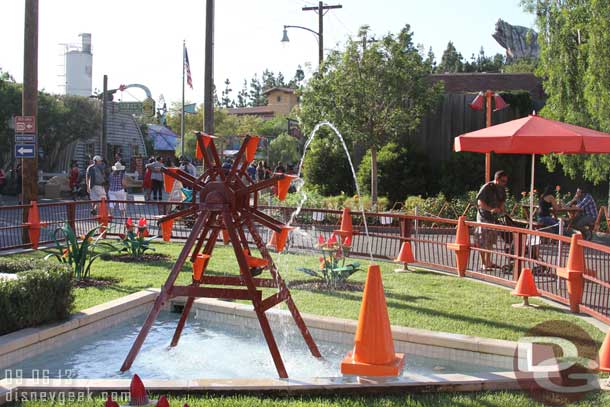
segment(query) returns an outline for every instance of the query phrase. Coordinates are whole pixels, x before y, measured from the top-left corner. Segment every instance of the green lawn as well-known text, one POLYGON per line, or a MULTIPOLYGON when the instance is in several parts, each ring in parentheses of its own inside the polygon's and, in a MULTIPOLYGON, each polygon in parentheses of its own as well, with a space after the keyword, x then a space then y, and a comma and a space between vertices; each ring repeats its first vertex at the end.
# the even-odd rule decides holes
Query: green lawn
MULTIPOLYGON (((555 320, 566 320, 581 326, 601 344, 603 333, 573 315, 536 300, 531 301, 541 307, 536 309, 516 309, 510 306, 521 299, 511 296, 508 290, 479 282, 422 270, 411 273, 394 273, 395 263, 380 262, 391 323, 396 325, 510 340, 516 340, 530 328, 541 322, 555 320)), ((92 277, 112 280, 116 281, 105 288, 76 288, 76 310, 80 310, 150 287, 160 287, 164 282, 182 246, 177 243, 160 243, 153 244, 157 253, 169 254, 170 259, 152 263, 129 263, 99 260, 92 266, 92 277)), ((299 289, 298 284, 290 290, 301 312, 352 319, 357 319, 362 295, 360 291, 315 291, 299 289)), ((313 252, 309 255, 286 255, 276 256, 276 262, 284 279, 290 283, 312 279, 295 268, 302 266, 313 268, 318 266, 318 254, 313 252)), ((237 264, 230 248, 220 245, 215 250, 206 272, 217 274, 237 274, 237 264)), ((190 283, 190 263, 186 264, 178 280, 181 285, 190 283)), ((366 272, 358 272, 351 277, 350 281, 364 283, 366 272)), ((42 256, 41 251, 17 256, 42 256)), ((358 259, 366 266, 369 262, 358 259)), ((272 291, 267 289, 265 295, 272 291)), ((265 272, 262 277, 269 276, 265 272)))
MULTIPOLYGON (((187 403, 191 407, 339 407, 365 407, 369 406, 380 407, 491 407, 543 407, 544 405, 533 400, 524 393, 512 392, 483 392, 479 393, 442 393, 410 394, 391 396, 384 395, 358 396, 304 397, 281 397, 225 396, 219 397, 209 396, 187 397, 172 397, 168 399, 172 407, 180 407, 187 403)), ((610 396, 606 393, 596 392, 588 395, 585 399, 578 402, 569 404, 569 406, 589 407, 610 406, 610 396)), ((100 397, 92 400, 75 402, 66 402, 65 406, 92 407, 98 407, 103 406, 104 402, 100 397)), ((47 402, 25 402, 9 404, 9 406, 36 407, 45 407, 51 404, 47 402)))
MULTIPOLYGON (((380 262, 391 322, 397 325, 510 340, 516 340, 535 324, 551 320, 566 320, 581 326, 601 344, 603 333, 576 317, 536 300, 531 301, 541 307, 536 309, 515 309, 510 305, 521 300, 511 296, 508 290, 478 282, 421 270, 411 273, 394 274, 395 264, 380 262)), ((543 406, 522 392, 482 392, 478 393, 443 393, 371 396, 294 397, 210 396, 170 399, 171 406, 182 406, 186 401, 191 407, 204 406, 303 406, 368 406, 407 407, 458 406, 462 407, 523 406, 543 406)), ((111 279, 113 283, 103 288, 76 288, 76 309, 80 310, 150 287, 161 287, 182 246, 176 243, 160 243, 153 244, 157 252, 171 256, 169 260, 152 263, 128 263, 101 260, 92 267, 92 276, 99 279, 111 279)), ((311 291, 298 288, 298 282, 312 279, 295 269, 302 266, 314 268, 318 265, 318 253, 307 255, 276 255, 276 262, 285 280, 296 286, 290 290, 301 312, 345 318, 357 319, 361 300, 361 291, 311 291)), ((237 267, 231 248, 220 245, 215 251, 207 272, 217 274, 237 274, 237 267)), ((610 394, 599 392, 588 394, 587 399, 572 405, 587 407, 610 405, 610 394)), ((69 406, 97 407, 104 404, 100 398, 85 402, 65 403, 69 406)), ((178 280, 182 285, 190 282, 190 266, 186 265, 178 280)), ((46 406, 49 403, 23 402, 12 405, 25 407, 46 406)), ((350 281, 364 283, 366 272, 357 272, 350 281)), ((41 251, 13 257, 42 257, 41 251)), ((368 261, 358 260, 366 266, 368 261)), ((265 290, 268 295, 272 290, 265 290)))

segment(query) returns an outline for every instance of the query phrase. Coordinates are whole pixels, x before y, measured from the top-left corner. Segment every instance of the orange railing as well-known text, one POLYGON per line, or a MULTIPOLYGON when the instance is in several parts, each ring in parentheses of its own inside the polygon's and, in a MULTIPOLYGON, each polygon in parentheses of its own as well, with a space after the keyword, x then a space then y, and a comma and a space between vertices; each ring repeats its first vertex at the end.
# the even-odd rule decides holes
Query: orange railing
MULTIPOLYGON (((416 261, 419 265, 458 274, 455 247, 468 251, 463 275, 510 287, 515 285, 523 267, 532 269, 536 285, 544 297, 560 302, 610 324, 610 247, 599 244, 549 233, 499 225, 464 221, 466 242, 460 246, 455 246, 458 220, 427 216, 416 216, 397 213, 365 212, 370 238, 365 238, 363 214, 351 211, 353 226, 356 233, 352 241, 352 255, 372 257, 379 259, 393 259, 398 255, 402 242, 410 241, 416 261), (565 273, 571 248, 574 244, 582 253, 585 269, 580 273, 565 273), (479 238, 484 233, 495 235, 488 247, 482 246, 479 238), (486 252, 494 267, 483 267, 482 256, 486 252), (582 297, 572 295, 574 284, 581 284, 582 297), (577 276, 580 280, 569 280, 568 276, 577 276)), ((300 228, 299 233, 292 233, 288 243, 290 249, 312 250, 321 234, 327 240, 340 223, 341 210, 303 208, 295 215, 294 208, 261 206, 263 210, 282 220, 300 228)), ((64 222, 69 222, 80 236, 100 222, 99 216, 90 214, 93 202, 81 201, 67 201, 38 205, 40 221, 40 245, 53 242, 53 231, 64 222)), ((125 205, 123 214, 118 206, 111 210, 107 233, 110 236, 123 232, 123 226, 127 217, 148 219, 151 233, 161 234, 155 219, 169 212, 176 207, 176 203, 123 201, 118 203, 125 205)), ((0 206, 0 252, 18 248, 30 248, 27 218, 30 205, 0 206)), ((190 229, 189 219, 175 221, 171 232, 174 239, 187 238, 190 229)), ((263 238, 270 239, 266 231, 262 230, 263 238)))

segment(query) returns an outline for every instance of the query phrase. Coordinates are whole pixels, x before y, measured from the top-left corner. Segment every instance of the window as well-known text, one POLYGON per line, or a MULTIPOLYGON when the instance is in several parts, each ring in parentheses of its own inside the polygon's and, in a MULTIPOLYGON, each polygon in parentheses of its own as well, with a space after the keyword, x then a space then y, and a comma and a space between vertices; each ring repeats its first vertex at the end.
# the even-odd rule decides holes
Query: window
POLYGON ((277 100, 276 98, 277 102, 281 102, 281 96, 277 96, 277 100))

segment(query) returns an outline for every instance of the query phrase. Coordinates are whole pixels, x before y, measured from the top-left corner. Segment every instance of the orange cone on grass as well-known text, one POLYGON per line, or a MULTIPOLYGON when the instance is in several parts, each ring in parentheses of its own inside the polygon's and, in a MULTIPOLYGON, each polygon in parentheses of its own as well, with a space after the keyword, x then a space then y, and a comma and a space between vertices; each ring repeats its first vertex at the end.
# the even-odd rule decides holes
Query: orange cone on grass
POLYGON ((599 354, 599 363, 598 370, 602 372, 610 372, 610 330, 606 336, 600 349, 599 354))
POLYGON ((246 160, 249 164, 250 163, 254 160, 258 145, 260 138, 257 136, 251 136, 246 147, 246 160))
POLYGON ((288 237, 289 232, 293 229, 293 227, 283 226, 281 231, 279 233, 274 231, 273 232, 270 240, 267 246, 273 248, 279 253, 283 251, 288 237))
POLYGON ((173 223, 173 219, 171 219, 165 221, 161 223, 162 233, 162 239, 167 242, 170 241, 172 233, 173 223))
POLYGON ((398 257, 394 261, 398 263, 403 263, 404 267, 401 269, 394 269, 395 272, 409 272, 408 265, 410 263, 414 263, 415 261, 410 242, 406 241, 402 245, 398 257))
POLYGON ((28 212, 28 231, 29 239, 33 249, 37 249, 39 244, 41 224, 40 222, 39 209, 36 201, 32 201, 31 206, 28 212))
MULTIPOLYGON (((290 185, 293 180, 297 178, 297 176, 295 175, 291 175, 283 174, 283 178, 278 181, 277 184, 277 195, 279 200, 282 201, 286 198, 290 185)), ((277 174, 275 175, 279 175, 281 174, 277 174)))
POLYGON ((193 264, 193 280, 200 281, 207 266, 207 264, 210 258, 210 255, 201 253, 198 253, 193 264))
POLYGON ((380 269, 378 265, 369 265, 360 312, 353 351, 348 354, 341 363, 341 374, 367 376, 398 376, 404 367, 404 354, 395 353, 380 269))
POLYGON ((512 306, 519 307, 526 307, 530 306, 528 299, 530 297, 541 296, 536 286, 532 272, 530 268, 524 268, 521 273, 514 291, 511 292, 511 295, 523 297, 523 304, 515 304, 512 306))

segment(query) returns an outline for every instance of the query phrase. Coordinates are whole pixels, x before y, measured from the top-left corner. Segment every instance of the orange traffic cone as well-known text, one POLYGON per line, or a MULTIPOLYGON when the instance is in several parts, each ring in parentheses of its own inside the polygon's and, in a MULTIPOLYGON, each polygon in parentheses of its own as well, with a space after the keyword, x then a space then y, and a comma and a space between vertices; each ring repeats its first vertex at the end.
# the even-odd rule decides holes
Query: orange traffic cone
POLYGON ((283 226, 281 232, 277 233, 278 232, 273 231, 271 238, 267 246, 273 248, 279 253, 283 251, 288 237, 289 232, 293 229, 293 227, 283 226))
POLYGON ((222 234, 223 242, 226 246, 227 245, 230 243, 230 237, 228 231, 226 229, 222 229, 222 234))
POLYGON ((335 230, 333 233, 338 234, 344 238, 348 236, 352 236, 353 234, 352 220, 351 213, 349 208, 344 208, 342 213, 341 220, 341 225, 340 230, 335 230))
POLYGON ((408 263, 414 263, 415 261, 410 243, 410 242, 406 241, 402 244, 400 252, 398 256, 394 261, 399 263, 403 263, 404 267, 401 269, 395 269, 394 272, 406 272, 410 271, 408 268, 408 263))
POLYGON ((170 407, 170 405, 165 395, 161 395, 155 407, 170 407))
POLYGON ((369 265, 360 312, 353 351, 348 354, 341 363, 341 373, 350 375, 367 376, 398 376, 404 365, 404 354, 395 353, 380 269, 378 265, 369 265))
POLYGON ((460 277, 464 277, 467 268, 470 255, 470 241, 468 227, 465 222, 465 217, 461 215, 458 219, 458 223, 456 231, 456 238, 455 243, 447 243, 447 248, 456 252, 456 268, 460 277))
POLYGON ((162 239, 167 242, 170 241, 172 232, 173 224, 173 219, 171 219, 165 221, 161 223, 162 231, 162 239))
POLYGON ((600 349, 599 354, 599 363, 598 370, 604 372, 610 372, 610 330, 606 336, 600 349))
POLYGON ((530 268, 524 268, 521 273, 514 291, 511 292, 511 295, 523 297, 523 304, 513 304, 514 307, 530 307, 528 297, 541 296, 537 289, 532 272, 530 268))
POLYGON ((574 233, 571 238, 570 249, 566 267, 557 269, 557 276, 566 280, 567 289, 569 297, 570 307, 571 311, 575 313, 579 313, 584 289, 584 279, 583 275, 588 273, 587 272, 584 255, 584 247, 579 243, 582 238, 581 233, 574 233))
POLYGON ((101 225, 100 232, 102 235, 105 239, 106 229, 108 226, 110 219, 109 212, 108 214, 108 209, 105 197, 102 197, 101 200, 99 207, 98 223, 101 225))
MULTIPOLYGON (((278 181, 277 184, 277 195, 279 200, 281 201, 285 200, 289 188, 292 181, 298 177, 295 175, 291 175, 283 174, 283 178, 278 181)), ((277 174, 275 175, 279 175, 281 174, 277 174)))
POLYGON ((33 249, 37 249, 39 244, 41 224, 39 214, 39 209, 36 201, 31 201, 31 206, 28 212, 28 231, 29 239, 33 249))
MULTIPOLYGON (((170 175, 171 174, 165 173, 163 175, 165 192, 167 193, 171 193, 172 191, 175 180, 175 178, 170 175)), ((172 173, 176 173, 178 169, 179 168, 172 167, 170 168, 165 168, 172 173)))
POLYGON ((257 136, 251 136, 246 147, 246 160, 249 164, 250 163, 254 160, 258 145, 260 138, 257 136))
POLYGON ((201 253, 198 253, 195 260, 193 263, 193 281, 200 281, 207 266, 208 262, 210 258, 210 255, 201 253))

